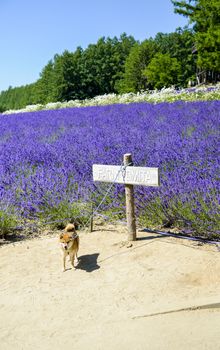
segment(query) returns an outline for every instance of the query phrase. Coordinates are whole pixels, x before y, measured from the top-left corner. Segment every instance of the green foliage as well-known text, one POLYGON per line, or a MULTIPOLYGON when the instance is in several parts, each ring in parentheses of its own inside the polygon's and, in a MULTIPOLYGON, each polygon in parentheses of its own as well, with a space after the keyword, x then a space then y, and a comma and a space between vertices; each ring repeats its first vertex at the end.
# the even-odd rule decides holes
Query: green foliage
POLYGON ((193 48, 195 40, 193 30, 187 30, 177 29, 176 32, 167 34, 159 33, 155 36, 155 41, 158 46, 158 51, 163 54, 169 54, 172 58, 176 58, 180 64, 181 68, 180 73, 178 80, 178 85, 182 87, 186 87, 189 80, 194 81, 196 80, 195 74, 196 72, 196 58, 193 52, 193 48))
POLYGON ((6 111, 6 107, 2 106, 1 104, 0 107, 0 113, 2 113, 6 111))
MULTIPOLYGON (((196 45, 198 52, 198 62, 197 60, 198 67, 204 68, 218 72, 220 72, 220 25, 219 25, 214 28, 209 28, 206 32, 206 33, 201 32, 196 35, 196 45)), ((220 21, 220 16, 219 19, 220 21)))
POLYGON ((22 108, 30 104, 34 104, 37 103, 36 96, 36 88, 35 84, 31 84, 23 86, 14 88, 10 87, 6 91, 2 91, 0 95, 0 101, 1 111, 7 110, 10 109, 17 109, 22 108))
POLYGON ((0 210, 0 235, 4 235, 9 233, 12 229, 13 228, 17 225, 17 221, 16 216, 10 213, 5 212, 7 211, 0 210))
POLYGON ((45 66, 40 74, 40 78, 36 83, 36 88, 37 102, 44 103, 50 102, 53 101, 53 97, 54 75, 53 73, 54 69, 54 63, 51 59, 46 66, 45 66))
POLYGON ((196 64, 195 57, 192 52, 192 50, 194 43, 194 36, 192 31, 178 29, 176 32, 168 34, 158 33, 154 39, 145 40, 144 42, 136 44, 131 50, 125 64, 125 72, 121 80, 118 85, 118 92, 122 93, 127 92, 137 92, 148 88, 153 89, 157 87, 154 83, 147 80, 145 72, 146 68, 152 60, 156 54, 160 53, 163 54, 169 54, 172 58, 176 58, 180 64, 180 72, 176 85, 181 86, 187 86, 189 80, 195 81, 196 64))
POLYGON ((56 206, 45 206, 42 208, 42 212, 39 218, 43 224, 46 223, 53 228, 58 228, 65 227, 68 222, 75 222, 79 224, 80 225, 86 224, 91 214, 91 207, 89 203, 83 203, 79 202, 75 203, 71 203, 67 201, 62 201, 56 206))
POLYGON ((151 60, 157 51, 157 46, 153 39, 149 39, 140 44, 138 43, 132 48, 130 53, 126 61, 125 66, 125 71, 122 79, 118 87, 118 91, 121 93, 126 92, 135 92, 147 89, 147 81, 145 75, 142 73, 151 60))
POLYGON ((219 0, 196 0, 176 1, 172 0, 175 8, 175 12, 187 16, 194 25, 196 50, 198 51, 198 67, 215 71, 220 72, 220 4, 219 0))
POLYGON ((218 203, 213 203, 213 208, 215 207, 216 214, 210 215, 210 209, 203 199, 201 194, 197 193, 194 199, 190 198, 185 202, 180 201, 178 197, 170 199, 168 207, 162 203, 159 197, 155 199, 148 203, 147 208, 140 214, 139 220, 142 225, 146 227, 159 226, 163 226, 167 228, 177 228, 180 230, 185 229, 190 225, 193 232, 204 238, 205 238, 208 231, 213 230, 212 238, 218 238, 218 236, 215 237, 214 231, 220 227, 220 220, 219 216, 217 212, 219 207, 218 203))
POLYGON ((181 70, 180 64, 177 60, 176 58, 172 58, 169 54, 163 54, 159 53, 153 58, 145 70, 144 73, 147 79, 148 83, 149 83, 153 86, 158 89, 172 85, 177 85, 178 83, 179 78, 181 70))
POLYGON ((131 49, 135 42, 134 38, 123 33, 118 40, 115 36, 113 39, 107 38, 106 40, 104 37, 98 40, 97 44, 93 45, 89 45, 87 49, 83 52, 81 64, 81 72, 84 91, 84 98, 90 98, 98 95, 102 95, 108 93, 115 92, 117 88, 117 85, 124 71, 124 67, 126 59, 131 49))

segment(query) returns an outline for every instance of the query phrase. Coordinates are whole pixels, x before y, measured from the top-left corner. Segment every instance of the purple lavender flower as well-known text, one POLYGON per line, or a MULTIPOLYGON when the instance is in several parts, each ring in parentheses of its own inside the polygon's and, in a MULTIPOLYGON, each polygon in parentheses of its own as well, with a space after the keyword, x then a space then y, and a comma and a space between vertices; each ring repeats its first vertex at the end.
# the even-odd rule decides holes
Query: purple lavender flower
MULTIPOLYGON (((161 184, 160 188, 135 187, 137 213, 139 217, 151 218, 153 222, 157 217, 160 222, 168 219, 186 226, 190 222, 193 229, 210 232, 220 230, 217 215, 219 208, 220 185, 219 140, 220 101, 198 102, 180 102, 152 104, 146 103, 63 109, 10 115, 1 115, 0 120, 0 209, 14 208, 19 216, 32 217, 41 214, 49 207, 55 207, 64 201, 71 203, 78 201, 94 201, 97 205, 104 194, 107 185, 92 182, 92 164, 121 164, 124 153, 132 152, 134 165, 159 167, 161 174, 161 184)), ((124 190, 122 185, 115 185, 107 200, 102 207, 103 211, 118 208, 124 210, 124 190)))

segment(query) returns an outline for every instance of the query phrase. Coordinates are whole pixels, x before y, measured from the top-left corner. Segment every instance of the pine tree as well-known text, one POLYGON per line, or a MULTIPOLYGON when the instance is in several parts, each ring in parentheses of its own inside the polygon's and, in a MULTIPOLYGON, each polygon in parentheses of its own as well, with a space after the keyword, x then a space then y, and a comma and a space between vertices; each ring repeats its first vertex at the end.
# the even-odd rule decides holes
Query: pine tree
POLYGON ((176 12, 185 16, 187 16, 194 25, 195 37, 195 44, 198 55, 197 65, 201 68, 212 70, 216 72, 220 72, 220 0, 194 0, 176 1, 172 0, 176 12))

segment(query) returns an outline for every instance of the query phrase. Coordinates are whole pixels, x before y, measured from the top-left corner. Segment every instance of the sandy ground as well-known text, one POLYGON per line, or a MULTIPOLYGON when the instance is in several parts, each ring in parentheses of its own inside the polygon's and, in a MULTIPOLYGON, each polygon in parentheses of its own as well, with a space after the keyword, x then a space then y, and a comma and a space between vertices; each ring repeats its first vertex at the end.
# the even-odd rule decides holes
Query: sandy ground
POLYGON ((47 236, 1 246, 0 251, 0 345, 1 350, 15 349, 20 350, 44 349, 65 350, 97 349, 102 350, 140 350, 150 349, 189 350, 202 349, 215 350, 220 349, 220 253, 214 245, 202 245, 180 239, 159 236, 151 233, 139 232, 137 241, 129 248, 125 243, 126 235, 124 226, 107 226, 92 233, 80 232, 79 267, 75 270, 69 268, 66 272, 62 272, 61 255, 56 235, 47 236))

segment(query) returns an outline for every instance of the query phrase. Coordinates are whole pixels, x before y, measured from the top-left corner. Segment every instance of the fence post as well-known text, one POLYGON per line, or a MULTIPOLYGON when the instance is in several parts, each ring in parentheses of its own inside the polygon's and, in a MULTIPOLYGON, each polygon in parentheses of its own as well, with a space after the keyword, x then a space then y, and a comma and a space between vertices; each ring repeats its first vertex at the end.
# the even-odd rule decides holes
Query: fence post
MULTIPOLYGON (((126 208, 127 227, 128 233, 128 241, 135 241, 136 239, 136 223, 135 216, 134 197, 134 189, 133 185, 131 185, 125 184, 125 188, 126 208)), ((123 158, 123 162, 124 166, 129 166, 133 165, 132 160, 132 158, 131 154, 124 154, 123 158)))

